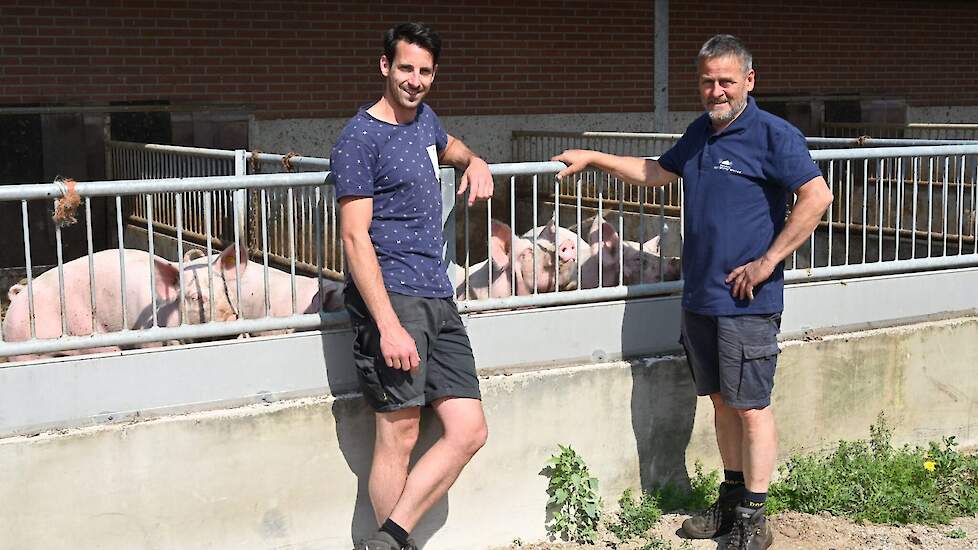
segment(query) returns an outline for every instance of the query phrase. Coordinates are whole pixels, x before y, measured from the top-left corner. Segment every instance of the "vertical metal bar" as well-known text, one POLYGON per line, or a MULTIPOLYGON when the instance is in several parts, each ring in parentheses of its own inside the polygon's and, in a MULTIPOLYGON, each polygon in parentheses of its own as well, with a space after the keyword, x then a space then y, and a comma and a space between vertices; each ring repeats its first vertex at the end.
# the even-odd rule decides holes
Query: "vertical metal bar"
POLYGON ((960 168, 958 171, 960 178, 958 182, 957 205, 958 210, 957 215, 959 225, 957 230, 958 236, 958 255, 963 254, 964 216, 964 206, 963 202, 964 198, 965 170, 965 156, 961 154, 961 161, 960 168))
POLYGON ((208 320, 213 322, 215 309, 214 302, 214 297, 213 284, 214 280, 213 267, 213 252, 212 245, 213 237, 212 216, 213 218, 212 206, 213 192, 208 190, 203 192, 205 215, 206 264, 207 270, 209 315, 208 320))
MULTIPOLYGON (((624 227, 624 195, 623 190, 624 182, 616 179, 616 188, 618 199, 619 229, 618 228, 619 236, 618 242, 619 246, 618 255, 619 260, 618 281, 619 286, 624 285, 624 242, 625 238, 624 227)), ((640 252, 642 243, 638 243, 640 252)))
POLYGON ((934 172, 934 158, 932 155, 928 160, 928 187, 927 210, 927 257, 932 257, 933 218, 933 194, 934 172))
POLYGON ((976 162, 975 175, 972 181, 972 208, 973 226, 972 230, 973 244, 973 253, 978 253, 978 157, 976 157, 976 162))
MULTIPOLYGON (((878 227, 877 236, 878 243, 877 258, 877 262, 882 262, 883 246, 884 207, 884 186, 883 175, 886 169, 885 163, 885 159, 879 159, 877 169, 877 191, 876 195, 877 205, 877 223, 878 227)), ((892 160, 890 166, 892 169, 892 160)))
MULTIPOLYGON (((316 236, 313 240, 315 248, 315 260, 317 267, 317 281, 318 295, 320 298, 320 310, 323 309, 323 241, 323 225, 322 216, 325 211, 324 204, 325 199, 322 187, 317 186, 314 190, 316 202, 314 231, 316 236)), ((269 291, 267 279, 266 282, 266 296, 268 296, 269 291)))
MULTIPOLYGON (((639 210, 638 214, 639 222, 639 246, 641 250, 644 245, 645 239, 645 214, 644 209, 648 191, 648 187, 643 185, 638 187, 638 196, 639 210)), ((639 284, 645 283, 644 278, 645 259, 645 254, 640 254, 639 284)), ((661 228, 660 230, 660 247, 661 245, 661 228)))
POLYGON ((292 187, 287 187, 287 205, 289 244, 290 279, 292 312, 293 316, 297 312, 296 297, 296 252, 295 229, 294 194, 292 187))
MULTIPOLYGON (((516 197, 515 176, 510 176, 511 195, 510 206, 510 225, 511 233, 510 238, 511 240, 509 250, 510 254, 511 276, 511 295, 517 295, 516 276, 516 261, 514 255, 516 241, 515 226, 515 211, 516 197)), ((491 279, 492 275, 490 273, 489 280, 491 286, 491 279)), ((487 213, 491 210, 487 206, 487 213)))
POLYGON ((33 273, 30 232, 28 221, 28 203, 25 199, 21 201, 22 219, 22 228, 24 239, 24 251, 27 282, 28 301, 30 332, 31 339, 36 338, 36 325, 33 290, 33 273))
MULTIPOLYGON (((599 227, 598 238, 599 236, 598 279, 598 288, 603 288, 603 257, 604 248, 603 233, 604 223, 600 223, 599 227)), ((603 221, 603 205, 604 185, 602 184, 597 188, 598 200, 598 210, 597 214, 600 218, 596 218, 603 221)))
POLYGON ((116 207, 116 227, 118 239, 119 265, 121 309, 122 313, 122 330, 128 330, 129 326, 128 319, 126 289, 125 259, 124 236, 122 214, 122 200, 121 195, 115 195, 116 207))
MULTIPOLYGON (((69 336, 67 325, 67 314, 65 285, 63 263, 63 248, 61 228, 60 224, 55 224, 56 250, 58 278, 59 282, 59 302, 61 321, 62 333, 62 337, 69 336)), ((57 205, 57 201, 55 201, 55 208, 57 205)))
MULTIPOLYGON (((471 267, 470 247, 470 221, 469 210, 467 200, 467 195, 462 197, 463 205, 463 222, 464 244, 464 268, 462 272, 463 281, 461 283, 463 286, 463 299, 468 299, 470 290, 470 284, 469 279, 471 267)), ((487 264, 489 271, 492 271, 491 260, 491 248, 489 248, 487 257, 488 259, 487 264)), ((455 280, 456 286, 460 283, 455 280)))
POLYGON ((150 292, 152 299, 152 326, 158 327, 157 304, 156 287, 154 263, 155 259, 153 222, 154 220, 154 203, 152 194, 146 194, 148 243, 150 286, 150 292))
POLYGON ((919 173, 922 158, 918 156, 913 159, 912 192, 912 217, 911 246, 911 259, 916 258, 916 244, 917 222, 918 193, 919 173))
POLYGON ((183 225, 183 192, 177 192, 174 197, 175 203, 177 246, 178 278, 178 322, 180 326, 186 324, 185 307, 186 303, 185 298, 185 292, 183 279, 184 267, 183 225))
MULTIPOLYGON (((535 228, 531 231, 532 243, 532 249, 533 284, 533 288, 532 292, 535 296, 538 292, 537 267, 537 234, 536 229, 538 221, 538 177, 535 173, 532 177, 532 212, 533 216, 532 227, 535 228)), ((515 235, 515 226, 512 227, 515 235)))
MULTIPOLYGON (((237 303, 238 318, 244 318, 242 303, 241 279, 242 275, 241 261, 242 249, 247 256, 248 252, 247 247, 242 247, 243 239, 246 231, 244 210, 247 199, 247 189, 236 189, 232 197, 233 219, 233 231, 235 247, 235 284, 237 303)), ((247 176, 247 167, 245 157, 245 150, 235 150, 235 175, 240 177, 247 176)))
MULTIPOLYGON (((262 246, 263 267, 265 295, 264 306, 264 316, 268 317, 270 313, 270 293, 269 274, 268 251, 267 210, 267 194, 265 189, 260 189, 261 218, 262 246)), ((323 287, 320 283, 320 293, 323 287)))
POLYGON ((894 260, 900 260, 899 252, 902 239, 901 233, 903 214, 903 199, 905 191, 905 183, 904 158, 900 157, 896 168, 897 174, 896 203, 895 212, 895 226, 896 232, 895 243, 894 260))
POLYGON ((338 271, 345 273, 345 257, 343 253, 344 247, 343 239, 338 236, 339 234, 337 230, 337 217, 338 209, 335 189, 335 185, 330 185, 330 198, 332 211, 333 213, 331 219, 333 235, 334 235, 334 250, 338 257, 334 265, 338 266, 337 272, 338 271))
POLYGON ((844 265, 850 265, 851 222, 852 182, 851 161, 846 159, 845 166, 846 175, 845 178, 845 185, 846 189, 845 194, 846 198, 845 211, 845 254, 844 265))
MULTIPOLYGON (((827 266, 832 266, 833 264, 832 258, 833 238, 833 219, 834 205, 832 205, 827 209, 828 215, 828 239, 827 262, 827 266)), ((829 160, 828 172, 830 190, 835 194, 834 167, 834 160, 829 160)))
POLYGON ((580 253, 580 244, 582 240, 586 241, 580 237, 584 230, 582 227, 582 179, 579 175, 575 180, 574 184, 575 188, 576 203, 575 208, 576 215, 577 241, 575 248, 575 254, 577 273, 578 289, 583 288, 581 279, 582 271, 582 265, 580 253))
POLYGON ((555 247, 554 252, 555 278, 555 285, 554 292, 560 292, 559 283, 560 263, 559 246, 560 240, 558 235, 560 227, 560 202, 559 183, 555 178, 554 183, 554 243, 555 247))
POLYGON ((947 238, 949 195, 949 180, 950 160, 950 156, 945 156, 944 163, 943 189, 942 193, 943 207, 942 225, 943 241, 942 250, 943 248, 942 256, 947 256, 947 238))
POLYGON ((96 328, 97 306, 95 292, 96 283, 94 265, 93 235, 92 228, 91 204, 90 197, 85 197, 86 233, 88 257, 89 282, 91 315, 91 333, 96 334, 96 328))
POLYGON ((867 240, 868 240, 867 228, 868 222, 867 218, 868 214, 868 172, 869 164, 868 159, 864 159, 863 168, 863 184, 862 217, 862 250, 861 263, 866 263, 867 240))

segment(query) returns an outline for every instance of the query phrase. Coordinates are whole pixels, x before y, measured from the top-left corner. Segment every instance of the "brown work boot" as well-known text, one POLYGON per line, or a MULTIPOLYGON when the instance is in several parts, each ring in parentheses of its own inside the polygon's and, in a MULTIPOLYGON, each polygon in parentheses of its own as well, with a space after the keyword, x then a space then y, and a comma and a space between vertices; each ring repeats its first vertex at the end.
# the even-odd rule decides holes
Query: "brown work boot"
POLYGON ((754 509, 738 506, 735 509, 735 520, 729 537, 723 547, 724 550, 765 550, 773 544, 774 537, 764 514, 765 508, 754 509))
POLYGON ((724 482, 720 486, 718 499, 708 508, 695 514, 683 522, 682 530, 687 537, 695 539, 706 539, 724 535, 731 531, 735 518, 733 511, 743 496, 745 489, 744 485, 740 484, 735 485, 724 482))

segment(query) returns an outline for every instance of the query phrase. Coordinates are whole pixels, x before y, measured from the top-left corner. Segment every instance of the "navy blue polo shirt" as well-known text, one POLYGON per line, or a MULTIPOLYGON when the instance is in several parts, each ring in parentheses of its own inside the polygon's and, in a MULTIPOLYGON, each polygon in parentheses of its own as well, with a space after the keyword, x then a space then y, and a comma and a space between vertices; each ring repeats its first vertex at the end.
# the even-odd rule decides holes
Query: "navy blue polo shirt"
POLYGON ((803 134, 788 122, 758 108, 753 98, 748 96, 748 105, 736 120, 718 134, 714 132, 708 114, 703 114, 691 124, 676 145, 660 157, 659 162, 663 168, 682 177, 684 186, 683 309, 699 314, 721 316, 774 313, 783 311, 783 263, 778 265, 769 279, 754 289, 754 300, 736 300, 732 294, 732 285, 725 282, 725 278, 733 269, 761 257, 769 248, 784 226, 789 193, 822 174, 810 156, 803 134))
POLYGON ((436 115, 425 103, 418 106, 415 120, 405 124, 391 124, 372 117, 363 107, 346 125, 331 151, 331 170, 335 179, 336 197, 357 196, 373 198, 373 216, 368 233, 374 246, 386 289, 390 292, 411 296, 443 298, 453 296, 453 290, 442 255, 443 244, 441 187, 438 177, 438 158, 447 146, 448 137, 436 115))

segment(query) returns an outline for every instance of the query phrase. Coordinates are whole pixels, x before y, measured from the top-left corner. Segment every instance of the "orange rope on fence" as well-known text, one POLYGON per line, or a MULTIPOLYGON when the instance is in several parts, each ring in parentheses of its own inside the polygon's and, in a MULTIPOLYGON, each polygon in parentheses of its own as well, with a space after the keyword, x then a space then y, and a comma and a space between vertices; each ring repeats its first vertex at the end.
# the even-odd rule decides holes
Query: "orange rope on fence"
POLYGON ((76 181, 70 178, 64 178, 57 176, 54 182, 58 186, 62 193, 62 197, 57 199, 54 212, 53 219, 59 226, 64 227, 75 224, 77 220, 75 216, 77 208, 82 200, 75 190, 76 181))
POLYGON ((288 172, 291 172, 295 169, 291 161, 292 158, 302 156, 297 153, 293 151, 290 151, 284 155, 282 159, 283 168, 288 172))

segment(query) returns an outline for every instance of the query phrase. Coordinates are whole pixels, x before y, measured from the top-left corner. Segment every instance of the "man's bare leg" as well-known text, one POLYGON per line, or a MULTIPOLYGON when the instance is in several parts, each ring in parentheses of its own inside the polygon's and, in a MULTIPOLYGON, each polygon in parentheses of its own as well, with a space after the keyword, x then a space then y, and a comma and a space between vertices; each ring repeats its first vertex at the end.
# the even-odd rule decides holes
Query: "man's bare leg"
POLYGON ((419 432, 420 406, 391 412, 376 413, 376 434, 372 464, 368 484, 368 490, 378 526, 382 525, 394 508, 403 491, 408 475, 408 469, 411 452, 416 444, 419 432))
POLYGON ((715 427, 717 442, 723 465, 725 470, 743 471, 744 464, 742 419, 737 410, 728 406, 718 392, 710 395, 715 410, 715 427))
POLYGON ((747 490, 756 493, 767 493, 777 456, 777 433, 773 412, 769 406, 762 409, 737 410, 742 428, 743 468, 747 490))
MULTIPOLYGON (((413 530, 423 516, 450 488, 463 468, 484 444, 487 437, 487 429, 481 401, 477 399, 459 398, 446 398, 434 402, 433 407, 443 426, 444 432, 437 442, 419 459, 408 475, 399 499, 388 516, 408 533, 413 530)), ((378 522, 383 523, 385 517, 378 522)))

